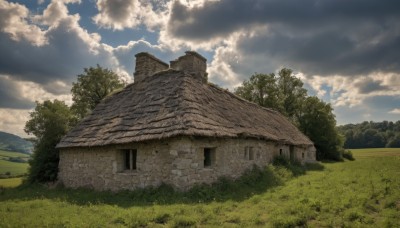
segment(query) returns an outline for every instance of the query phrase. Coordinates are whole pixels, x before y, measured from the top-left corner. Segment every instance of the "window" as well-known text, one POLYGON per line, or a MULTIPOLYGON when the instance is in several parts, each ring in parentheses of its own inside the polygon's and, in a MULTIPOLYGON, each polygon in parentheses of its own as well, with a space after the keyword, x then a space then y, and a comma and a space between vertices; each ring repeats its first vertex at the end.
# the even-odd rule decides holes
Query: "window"
POLYGON ((254 160, 254 152, 253 147, 249 147, 249 160, 254 160))
POLYGON ((204 167, 209 167, 215 164, 215 148, 204 148, 204 167))
POLYGON ((302 156, 303 160, 305 156, 304 152, 303 151, 302 156))
POLYGON ((247 160, 254 160, 255 154, 253 149, 255 148, 246 146, 244 149, 244 159, 247 160))
POLYGON ((124 166, 125 170, 136 170, 137 166, 137 150, 135 149, 130 149, 128 150, 124 150, 124 166))
POLYGON ((282 155, 282 150, 281 148, 279 154, 282 155))

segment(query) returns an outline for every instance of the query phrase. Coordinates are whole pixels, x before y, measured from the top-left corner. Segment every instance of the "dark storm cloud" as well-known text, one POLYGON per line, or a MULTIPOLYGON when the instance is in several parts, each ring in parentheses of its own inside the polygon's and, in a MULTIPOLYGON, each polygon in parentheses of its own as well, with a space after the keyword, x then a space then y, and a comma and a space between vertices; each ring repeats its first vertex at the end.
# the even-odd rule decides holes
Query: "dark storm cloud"
POLYGON ((390 89, 388 86, 384 86, 380 84, 383 82, 379 81, 375 81, 371 79, 367 79, 367 80, 362 81, 355 84, 355 85, 358 89, 359 92, 363 94, 367 94, 371 92, 378 91, 386 91, 390 89))
POLYGON ((337 31, 328 31, 315 34, 310 32, 310 34, 287 35, 278 29, 273 28, 266 33, 259 34, 253 37, 240 39, 238 42, 238 48, 239 52, 245 55, 257 55, 262 56, 269 61, 273 61, 277 63, 292 67, 309 74, 326 75, 336 74, 347 75, 354 75, 367 74, 375 71, 388 72, 400 72, 400 40, 400 34, 395 36, 391 35, 384 37, 380 37, 378 42, 373 42, 374 37, 370 37, 367 41, 362 42, 337 31))
POLYGON ((0 87, 0 108, 24 109, 29 109, 34 107, 34 102, 30 101, 26 99, 21 96, 21 92, 18 86, 18 84, 6 77, 0 76, 0 82, 1 80, 0 87))
POLYGON ((375 0, 327 0, 323 1, 315 0, 276 0, 272 1, 252 0, 238 0, 234 1, 223 0, 215 2, 206 2, 204 6, 190 9, 177 2, 173 5, 168 27, 171 34, 182 39, 205 41, 215 37, 224 37, 236 31, 246 29, 253 32, 253 37, 241 36, 238 41, 237 49, 238 53, 244 56, 257 55, 268 61, 276 63, 271 65, 283 65, 297 69, 309 74, 329 75, 333 74, 352 75, 368 74, 375 71, 390 72, 400 72, 400 23, 400 1, 394 0, 379 1, 375 0), (260 27, 267 24, 267 29, 260 27))
POLYGON ((204 7, 187 8, 178 1, 175 1, 172 7, 171 16, 169 22, 169 28, 172 33, 177 36, 192 39, 201 39, 225 35, 237 30, 253 24, 272 24, 277 23, 289 26, 309 28, 322 26, 330 24, 341 23, 344 25, 348 21, 378 20, 383 21, 387 18, 399 16, 400 8, 400 2, 396 0, 388 0, 384 1, 374 0, 327 0, 323 1, 317 0, 223 0, 219 1, 210 1, 205 3, 204 7))

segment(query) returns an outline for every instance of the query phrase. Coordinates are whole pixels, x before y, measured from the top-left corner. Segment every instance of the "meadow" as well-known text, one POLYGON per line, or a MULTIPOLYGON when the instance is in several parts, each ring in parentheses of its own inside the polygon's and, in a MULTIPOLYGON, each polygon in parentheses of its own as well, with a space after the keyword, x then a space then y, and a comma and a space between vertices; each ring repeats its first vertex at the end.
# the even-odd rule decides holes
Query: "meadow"
POLYGON ((13 152, 0 150, 0 175, 3 174, 7 173, 11 174, 8 176, 16 176, 25 174, 27 172, 28 164, 28 160, 30 157, 30 155, 22 153, 17 152, 13 152), (15 161, 9 161, 11 160, 9 159, 13 160, 15 161))
POLYGON ((343 162, 314 164, 303 168, 292 165, 283 166, 269 165, 263 170, 253 170, 237 181, 223 179, 212 187, 200 186, 186 193, 173 192, 169 186, 163 186, 158 189, 149 189, 132 192, 95 192, 83 189, 73 190, 60 187, 49 187, 42 185, 22 185, 18 187, 4 187, 0 189, 0 227, 203 227, 344 227, 400 227, 400 149, 386 149, 375 149, 352 150, 356 160, 343 162))

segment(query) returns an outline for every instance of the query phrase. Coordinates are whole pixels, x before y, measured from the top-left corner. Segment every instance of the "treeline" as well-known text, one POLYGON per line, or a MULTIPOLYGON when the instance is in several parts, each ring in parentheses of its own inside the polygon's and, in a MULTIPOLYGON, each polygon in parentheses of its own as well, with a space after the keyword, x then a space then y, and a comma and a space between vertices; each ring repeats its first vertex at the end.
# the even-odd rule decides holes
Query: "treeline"
POLYGON ((380 148, 387 147, 396 148, 400 148, 400 121, 394 122, 390 121, 376 122, 371 122, 366 121, 359 124, 348 124, 337 127, 340 133, 345 136, 345 140, 344 147, 349 149, 364 148, 380 148))

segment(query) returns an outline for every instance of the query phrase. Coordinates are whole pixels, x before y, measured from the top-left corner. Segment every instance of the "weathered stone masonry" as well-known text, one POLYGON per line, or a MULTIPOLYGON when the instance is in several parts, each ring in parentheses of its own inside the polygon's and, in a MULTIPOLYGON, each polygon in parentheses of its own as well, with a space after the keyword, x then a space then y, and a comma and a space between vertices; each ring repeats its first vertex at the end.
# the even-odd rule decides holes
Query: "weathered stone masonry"
MULTIPOLYGON (((165 140, 119 146, 110 146, 87 148, 79 148, 63 149, 60 154, 59 179, 67 186, 75 188, 80 187, 92 188, 98 190, 110 190, 115 191, 123 189, 131 190, 151 186, 158 186, 163 182, 171 185, 178 190, 186 190, 196 184, 201 183, 212 183, 222 176, 233 178, 237 178, 246 170, 255 165, 263 167, 269 163, 273 157, 279 154, 281 148, 285 155, 289 153, 289 147, 262 140, 246 139, 192 139, 187 136, 170 140, 165 140), (124 161, 122 149, 137 149, 137 170, 124 170, 124 161), (215 156, 210 167, 204 167, 204 148, 210 148, 214 150, 215 156)), ((302 154, 307 148, 296 147, 296 158, 303 162, 316 159, 306 156, 302 159, 302 154)))

